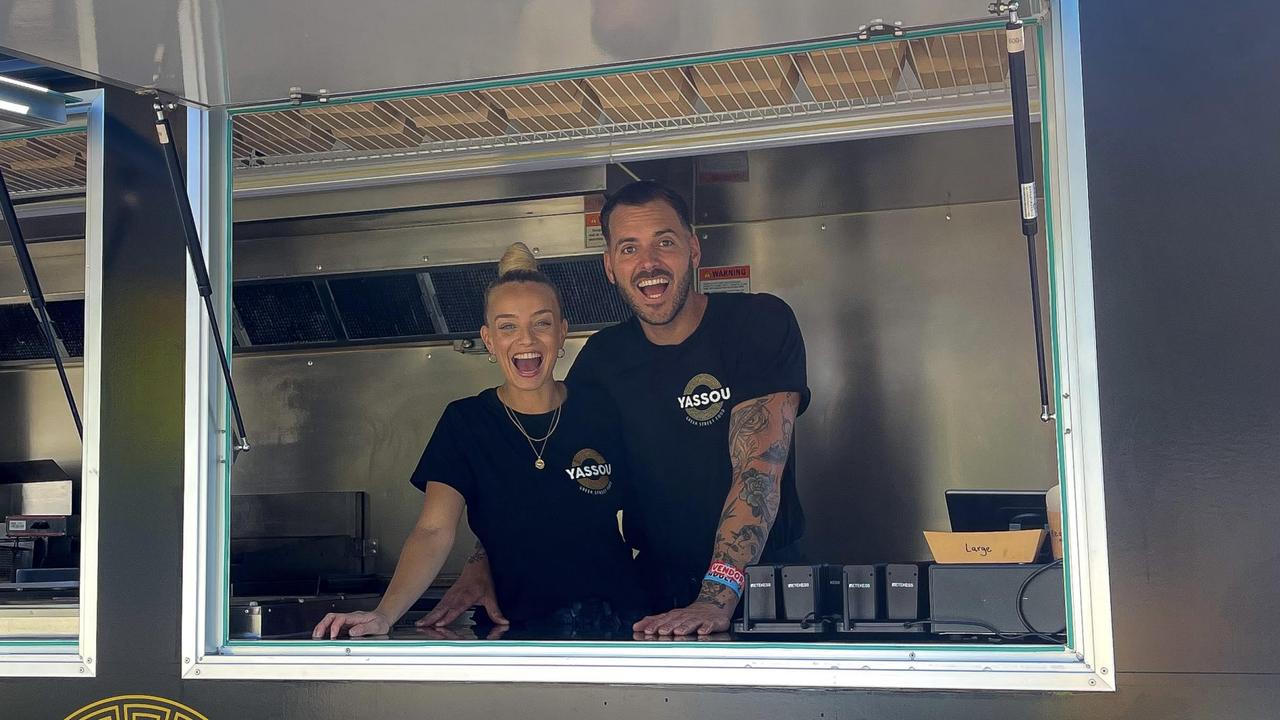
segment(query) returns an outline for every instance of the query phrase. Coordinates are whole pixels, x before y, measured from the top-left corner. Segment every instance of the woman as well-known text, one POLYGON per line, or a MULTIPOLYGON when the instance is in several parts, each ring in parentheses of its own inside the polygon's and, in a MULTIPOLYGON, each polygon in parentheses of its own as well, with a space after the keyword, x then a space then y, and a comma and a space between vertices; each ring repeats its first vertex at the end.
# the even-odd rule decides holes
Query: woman
POLYGON ((562 356, 568 328, 559 294, 523 243, 514 243, 499 263, 499 277, 488 287, 481 339, 506 378, 502 385, 451 403, 443 414, 410 481, 425 492, 423 509, 404 547, 388 589, 374 611, 327 615, 313 630, 314 638, 336 638, 344 629, 353 637, 387 634, 436 577, 453 545, 457 526, 465 508, 472 529, 487 551, 500 607, 514 624, 535 628, 591 625, 602 629, 629 628, 631 616, 643 615, 639 588, 632 574, 631 552, 619 534, 616 517, 621 507, 623 450, 603 396, 575 387, 573 395, 552 374, 557 358, 562 356))

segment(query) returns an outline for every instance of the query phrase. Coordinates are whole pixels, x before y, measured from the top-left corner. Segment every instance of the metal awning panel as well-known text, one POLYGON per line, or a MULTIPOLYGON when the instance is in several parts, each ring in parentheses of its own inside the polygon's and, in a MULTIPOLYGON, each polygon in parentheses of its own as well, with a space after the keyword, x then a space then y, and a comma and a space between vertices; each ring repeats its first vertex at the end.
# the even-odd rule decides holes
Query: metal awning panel
MULTIPOLYGON (((556 153, 587 159, 602 151, 612 160, 648 143, 676 142, 710 132, 722 138, 754 129, 787 134, 787 124, 820 133, 823 123, 871 122, 881 128, 973 115, 1008 114, 1009 74, 1001 23, 985 23, 960 32, 908 34, 899 39, 806 44, 772 53, 741 53, 742 57, 697 60, 641 70, 596 71, 550 82, 527 82, 480 89, 470 87, 357 101, 338 100, 233 114, 233 155, 237 190, 288 183, 303 177, 308 184, 350 173, 377 175, 369 167, 382 166, 408 174, 410 164, 437 161, 449 172, 534 157, 546 162, 556 153)), ((1038 97, 1034 46, 1030 76, 1032 97, 1038 97)))
MULTIPOLYGON (((131 88, 156 88, 201 106, 239 106, 287 100, 291 88, 349 94, 518 76, 780 44, 852 33, 873 20, 901 21, 906 28, 930 27, 987 18, 986 0, 817 0, 801 3, 780 3, 775 0, 647 0, 522 0, 518 2, 405 2, 401 0, 273 0, 269 2, 233 2, 229 0, 128 0, 64 3, 41 0, 0 0, 0 46, 15 54, 131 88)), ((1024 16, 1038 12, 1038 2, 1025 2, 1024 16)))

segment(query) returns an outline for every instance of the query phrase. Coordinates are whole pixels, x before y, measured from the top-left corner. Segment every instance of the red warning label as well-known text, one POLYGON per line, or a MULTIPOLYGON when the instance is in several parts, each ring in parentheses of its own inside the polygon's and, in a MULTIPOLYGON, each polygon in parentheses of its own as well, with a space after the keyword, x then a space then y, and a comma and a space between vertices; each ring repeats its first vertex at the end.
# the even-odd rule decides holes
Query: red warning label
POLYGON ((751 271, 749 265, 735 265, 731 266, 716 266, 699 268, 699 291, 703 293, 732 292, 750 292, 750 283, 751 271))

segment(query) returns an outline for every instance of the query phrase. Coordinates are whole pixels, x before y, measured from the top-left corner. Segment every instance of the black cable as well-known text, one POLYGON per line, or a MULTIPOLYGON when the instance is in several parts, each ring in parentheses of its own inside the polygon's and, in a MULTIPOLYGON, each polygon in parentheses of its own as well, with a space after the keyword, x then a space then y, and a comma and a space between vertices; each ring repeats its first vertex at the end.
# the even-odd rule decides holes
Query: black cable
POLYGON ((83 430, 81 418, 59 349, 58 333, 49 313, 29 251, 20 227, 3 172, 0 170, 0 209, 5 217, 14 251, 27 289, 29 301, 35 314, 45 340, 49 346, 78 435, 83 439, 83 430))
POLYGON ((1056 644, 1065 641, 1066 626, 1059 632, 1046 634, 1038 630, 1031 625, 1025 613, 1024 604, 1026 591, 1032 582, 1038 577, 1053 568, 1062 566, 1063 560, 1056 560, 1039 568, 1027 576, 1020 585, 1016 599, 1016 610, 1020 621, 1030 636, 1035 636, 1056 644), (1061 640, 1051 636, 1064 636, 1061 640))
POLYGON ((154 106, 156 113, 156 130, 166 162, 171 187, 181 218, 191 266, 199 292, 203 300, 214 340, 213 344, 217 351, 224 380, 227 386, 229 401, 235 419, 238 438, 234 445, 235 450, 246 451, 250 449, 229 363, 213 305, 211 282, 204 259, 199 236, 185 188, 185 181, 172 136, 172 129, 165 115, 162 105, 158 103, 154 106))
POLYGON ((927 618, 919 620, 902 622, 902 627, 911 627, 929 624, 940 624, 965 625, 986 630, 998 639, 1003 640, 1018 641, 1025 640, 1030 637, 1037 637, 1048 640, 1055 645, 1062 642, 1039 633, 1009 633, 1001 631, 995 626, 984 621, 968 619, 944 618, 927 618))

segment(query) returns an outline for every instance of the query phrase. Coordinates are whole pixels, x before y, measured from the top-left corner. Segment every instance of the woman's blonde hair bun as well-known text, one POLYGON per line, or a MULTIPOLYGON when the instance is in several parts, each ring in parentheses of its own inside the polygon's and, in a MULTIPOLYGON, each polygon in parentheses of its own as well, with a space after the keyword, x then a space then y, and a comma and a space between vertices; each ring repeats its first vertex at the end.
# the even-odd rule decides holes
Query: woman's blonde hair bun
POLYGON ((513 271, 536 272, 538 268, 538 262, 530 249, 525 243, 517 241, 511 244, 502 255, 498 265, 498 274, 499 278, 513 271))

